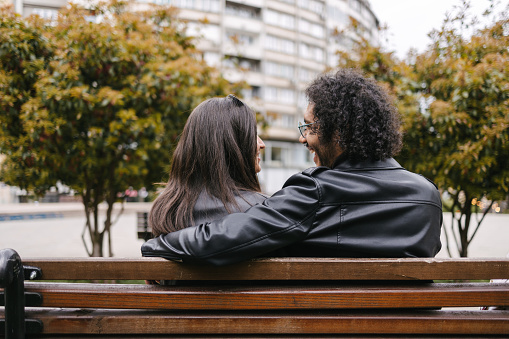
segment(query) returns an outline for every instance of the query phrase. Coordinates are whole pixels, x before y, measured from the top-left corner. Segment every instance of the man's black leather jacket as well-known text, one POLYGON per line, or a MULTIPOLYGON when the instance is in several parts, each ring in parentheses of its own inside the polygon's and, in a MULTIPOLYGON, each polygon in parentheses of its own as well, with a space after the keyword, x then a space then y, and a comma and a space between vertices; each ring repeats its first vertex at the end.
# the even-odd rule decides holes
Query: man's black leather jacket
POLYGON ((157 237, 142 245, 142 256, 160 257, 187 262, 223 265, 263 256, 330 257, 434 257, 441 248, 440 237, 442 218, 442 211, 440 195, 435 185, 423 177, 405 170, 394 160, 353 162, 340 156, 333 169, 325 167, 314 167, 292 176, 285 184, 283 188, 261 204, 255 205, 243 213, 235 213, 215 221, 157 237))

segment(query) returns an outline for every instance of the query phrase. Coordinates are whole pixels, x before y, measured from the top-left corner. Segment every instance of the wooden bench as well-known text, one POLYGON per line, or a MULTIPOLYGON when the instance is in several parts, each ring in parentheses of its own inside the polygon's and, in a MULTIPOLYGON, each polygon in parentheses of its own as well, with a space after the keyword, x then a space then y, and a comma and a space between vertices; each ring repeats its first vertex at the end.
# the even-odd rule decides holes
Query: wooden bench
MULTIPOLYGON (((0 281, 5 290, 7 306, 0 308, 0 320, 12 311, 14 275, 37 280, 21 282, 21 290, 26 296, 26 307, 16 309, 25 313, 26 335, 30 338, 59 338, 82 337, 124 338, 201 337, 205 336, 228 337, 359 337, 367 338, 447 337, 509 337, 509 310, 481 310, 481 306, 509 306, 509 283, 488 283, 489 279, 509 279, 509 259, 364 259, 286 258, 261 259, 223 267, 196 266, 153 258, 79 258, 23 259, 24 270, 20 273, 21 262, 16 266, 15 259, 2 260, 0 255, 0 281), (103 281, 140 280, 141 284, 57 282, 60 280, 80 280, 103 281), (146 285, 143 280, 178 280, 176 286, 146 285), (452 282, 430 282, 430 280, 446 280, 452 282)), ((15 320, 9 314, 2 327, 10 327, 15 320)), ((6 338, 24 338, 6 332, 6 338)), ((4 254, 12 255, 13 250, 2 250, 4 254)))

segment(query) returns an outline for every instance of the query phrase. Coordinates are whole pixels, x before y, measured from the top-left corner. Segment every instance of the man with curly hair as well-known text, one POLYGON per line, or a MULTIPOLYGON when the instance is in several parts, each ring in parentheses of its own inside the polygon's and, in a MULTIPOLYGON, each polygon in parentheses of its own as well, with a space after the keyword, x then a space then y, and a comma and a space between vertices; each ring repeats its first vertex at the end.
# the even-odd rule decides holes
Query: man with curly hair
POLYGON ((306 90, 306 94, 309 100, 309 104, 304 116, 304 125, 300 126, 301 133, 300 142, 306 145, 310 151, 315 152, 314 160, 317 166, 333 167, 337 157, 341 154, 353 161, 372 160, 382 160, 390 158, 399 152, 402 146, 399 115, 386 94, 374 81, 366 79, 353 70, 341 70, 333 75, 327 74, 319 76, 306 90))
POLYGON ((405 170, 392 158, 402 147, 399 116, 385 91, 373 81, 352 70, 343 70, 319 76, 305 91, 310 103, 304 115, 304 124, 299 123, 300 141, 313 153, 316 166, 290 177, 281 190, 261 204, 255 205, 245 212, 231 214, 225 218, 157 237, 142 245, 142 256, 156 256, 179 261, 223 265, 262 256, 331 257, 434 257, 441 248, 440 235, 442 220, 442 209, 440 195, 435 185, 422 176, 405 170))

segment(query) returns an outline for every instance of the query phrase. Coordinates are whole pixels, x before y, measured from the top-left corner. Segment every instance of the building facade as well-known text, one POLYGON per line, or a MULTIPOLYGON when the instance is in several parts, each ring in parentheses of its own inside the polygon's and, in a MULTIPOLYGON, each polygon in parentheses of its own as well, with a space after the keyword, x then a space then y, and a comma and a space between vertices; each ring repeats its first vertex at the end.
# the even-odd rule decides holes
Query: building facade
MULTIPOLYGON (((220 69, 226 78, 232 81, 245 80, 251 87, 243 92, 243 96, 246 102, 264 117, 268 127, 260 130, 260 134, 266 145, 262 160, 262 170, 259 175, 263 191, 270 194, 280 189, 287 178, 297 172, 314 165, 310 154, 298 141, 297 125, 307 105, 304 90, 309 82, 320 73, 337 65, 336 50, 351 48, 353 41, 361 35, 376 44, 378 40, 378 19, 372 11, 368 0, 138 0, 138 2, 152 2, 163 5, 172 5, 180 9, 179 17, 187 21, 188 33, 198 38, 197 46, 204 60, 220 69), (351 24, 354 19, 357 30, 339 33, 351 24)), ((66 0, 14 0, 17 11, 25 15, 36 14, 51 19, 59 8, 65 4, 66 0)))
POLYGON ((199 38, 198 48, 202 51, 204 60, 222 70, 226 78, 232 81, 245 80, 251 87, 243 93, 244 98, 254 109, 262 114, 268 124, 268 128, 259 131, 266 144, 260 176, 260 181, 265 192, 272 193, 280 189, 287 178, 297 172, 314 165, 310 154, 298 141, 297 123, 301 120, 307 104, 304 91, 309 82, 322 72, 337 65, 336 51, 350 48, 358 33, 374 43, 378 41, 378 20, 370 8, 369 2, 364 0, 153 0, 159 4, 170 4, 180 8, 180 17, 188 21, 188 33, 199 38), (353 19, 358 30, 348 33, 338 33, 350 26, 353 19))

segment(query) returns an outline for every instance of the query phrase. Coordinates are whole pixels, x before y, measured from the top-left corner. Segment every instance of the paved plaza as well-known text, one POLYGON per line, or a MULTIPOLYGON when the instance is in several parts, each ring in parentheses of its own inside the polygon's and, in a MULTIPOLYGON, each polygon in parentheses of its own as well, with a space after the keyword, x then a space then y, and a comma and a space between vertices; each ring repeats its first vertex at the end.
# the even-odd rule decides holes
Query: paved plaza
MULTIPOLYGON (((23 257, 87 257, 81 237, 85 222, 82 205, 78 203, 61 203, 57 204, 0 204, 0 248, 13 248, 23 257)), ((509 215, 489 214, 485 220, 469 249, 469 257, 505 257, 509 252, 509 215)), ((150 210, 150 203, 125 203, 124 211, 118 221, 112 228, 112 249, 115 257, 141 257, 140 250, 143 240, 137 239, 137 221, 136 212, 145 212, 150 210)), ((445 212, 444 216, 446 227, 450 224, 450 214, 445 212)), ((448 257, 444 247, 437 257, 448 257)), ((116 211, 121 207, 117 204, 116 211)), ((105 206, 101 206, 103 211, 105 206)))
MULTIPOLYGON (((24 204, 0 205, 0 248, 11 248, 17 251, 21 257, 84 257, 88 256, 83 244, 82 235, 85 223, 83 207, 82 203, 60 203, 56 204, 24 204)), ((112 249, 115 257, 141 257, 140 250, 143 240, 137 239, 137 228, 136 212, 145 212, 150 210, 151 203, 126 203, 124 210, 117 223, 112 226, 112 249)), ((101 206, 101 223, 104 222, 104 212, 105 206, 101 206)), ((118 213, 121 204, 117 204, 114 215, 118 213)), ((84 237, 89 245, 88 237, 84 237)))

